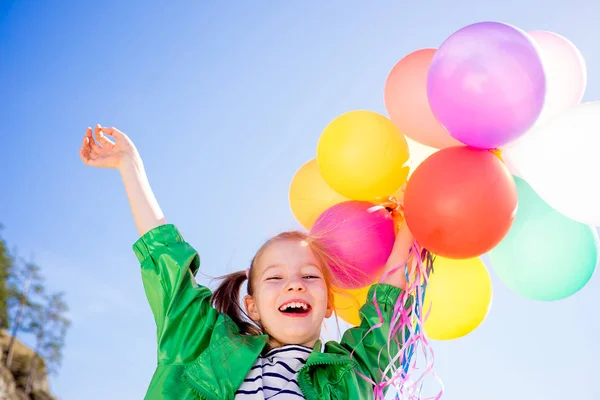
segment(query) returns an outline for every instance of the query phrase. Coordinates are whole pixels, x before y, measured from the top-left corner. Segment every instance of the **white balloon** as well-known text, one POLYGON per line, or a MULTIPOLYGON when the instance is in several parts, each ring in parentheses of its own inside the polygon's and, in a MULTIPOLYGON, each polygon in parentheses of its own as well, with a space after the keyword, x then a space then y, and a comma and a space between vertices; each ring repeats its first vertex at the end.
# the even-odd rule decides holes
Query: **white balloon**
POLYGON ((514 147, 514 143, 511 147, 505 147, 502 149, 501 158, 511 175, 524 179, 525 179, 523 175, 519 170, 510 157, 510 149, 514 147))
POLYGON ((568 39, 556 33, 545 31, 533 31, 528 33, 537 46, 546 76, 546 92, 544 106, 540 115, 534 125, 536 127, 544 123, 550 118, 579 103, 584 95, 587 83, 587 70, 584 58, 576 46, 568 39))
POLYGON ((439 149, 424 145, 407 137, 406 138, 409 147, 410 155, 410 167, 409 178, 417 167, 427 158, 439 150, 439 149))
POLYGON ((600 165, 598 158, 600 151, 600 102, 596 101, 577 105, 550 119, 507 148, 503 149, 502 157, 517 169, 520 174, 549 205, 567 217, 586 224, 600 226, 600 165))

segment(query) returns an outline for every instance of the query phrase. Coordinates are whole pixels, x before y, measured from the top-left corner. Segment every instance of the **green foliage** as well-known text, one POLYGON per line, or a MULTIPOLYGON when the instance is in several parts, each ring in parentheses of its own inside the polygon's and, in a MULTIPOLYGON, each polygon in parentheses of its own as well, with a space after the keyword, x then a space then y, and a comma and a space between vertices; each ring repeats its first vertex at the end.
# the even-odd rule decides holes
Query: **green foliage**
POLYGON ((29 333, 33 333, 30 328, 31 322, 36 320, 37 316, 35 311, 36 303, 36 297, 44 294, 43 278, 40 268, 36 264, 19 259, 18 262, 15 262, 8 278, 8 292, 9 296, 8 300, 10 324, 11 334, 12 338, 7 350, 7 354, 5 360, 5 365, 10 368, 13 360, 15 339, 20 332, 29 333))
POLYGON ((35 352, 46 361, 46 365, 49 373, 56 373, 62 362, 62 351, 65 344, 66 333, 71 323, 67 317, 68 307, 64 299, 64 293, 56 293, 51 295, 42 295, 42 302, 33 304, 31 308, 33 318, 29 319, 27 328, 36 338, 35 352))
POLYGON ((45 361, 48 374, 57 373, 62 361, 62 350, 64 346, 67 329, 70 325, 70 322, 65 315, 68 311, 68 307, 63 298, 64 293, 57 293, 50 295, 46 295, 41 293, 42 303, 32 303, 30 307, 31 312, 26 329, 35 336, 35 354, 31 362, 28 379, 25 392, 30 393, 37 369, 37 365, 38 357, 45 361))
POLYGON ((40 266, 32 262, 27 262, 16 256, 16 252, 10 252, 4 240, 0 236, 0 328, 10 330, 10 337, 7 345, 0 354, 4 355, 3 363, 10 368, 17 343, 16 339, 19 334, 31 334, 35 339, 35 346, 31 363, 28 369, 27 392, 31 389, 31 384, 40 364, 45 366, 48 373, 57 373, 62 361, 63 350, 65 343, 66 333, 71 323, 66 317, 68 307, 64 297, 64 293, 48 293, 44 284, 44 279, 40 266))
MULTIPOLYGON (((14 262, 13 258, 8 250, 6 243, 2 237, 0 236, 0 329, 7 329, 9 325, 7 306, 8 296, 9 298, 7 283, 8 277, 14 262)), ((0 235, 3 227, 0 223, 0 235)))

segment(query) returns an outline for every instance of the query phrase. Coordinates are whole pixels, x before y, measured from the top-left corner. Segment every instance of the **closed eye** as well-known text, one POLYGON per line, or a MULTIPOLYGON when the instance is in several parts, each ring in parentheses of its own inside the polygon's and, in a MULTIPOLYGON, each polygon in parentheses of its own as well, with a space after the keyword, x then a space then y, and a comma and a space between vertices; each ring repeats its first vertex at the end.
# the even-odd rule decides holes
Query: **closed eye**
POLYGON ((281 279, 280 277, 276 276, 272 277, 268 277, 266 280, 268 281, 269 280, 277 280, 281 279))
POLYGON ((308 275, 306 276, 304 276, 304 278, 311 279, 320 279, 320 276, 308 275))

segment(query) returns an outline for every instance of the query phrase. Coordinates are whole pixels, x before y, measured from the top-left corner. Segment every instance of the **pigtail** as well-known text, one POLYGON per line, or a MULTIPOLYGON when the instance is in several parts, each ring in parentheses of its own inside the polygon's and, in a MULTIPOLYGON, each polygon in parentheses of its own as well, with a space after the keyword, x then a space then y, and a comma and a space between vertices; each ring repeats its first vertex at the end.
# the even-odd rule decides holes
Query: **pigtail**
POLYGON ((242 335, 258 335, 262 334, 262 330, 252 322, 243 308, 240 303, 240 290, 243 284, 247 280, 246 271, 239 271, 221 277, 222 281, 213 293, 211 300, 213 307, 219 312, 228 315, 239 328, 242 335))

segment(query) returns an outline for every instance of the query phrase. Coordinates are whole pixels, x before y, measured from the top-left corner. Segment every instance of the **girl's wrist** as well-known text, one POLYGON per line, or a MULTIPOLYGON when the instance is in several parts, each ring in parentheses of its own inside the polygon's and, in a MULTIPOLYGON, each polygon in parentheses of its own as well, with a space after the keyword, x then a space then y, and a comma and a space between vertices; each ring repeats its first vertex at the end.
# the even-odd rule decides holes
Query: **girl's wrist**
POLYGON ((130 154, 128 153, 123 155, 120 161, 117 166, 117 169, 122 173, 126 172, 127 170, 143 168, 143 162, 141 158, 138 154, 130 154))

